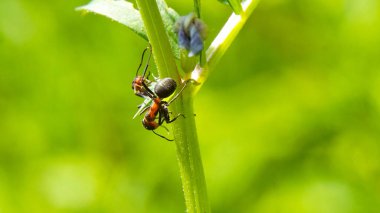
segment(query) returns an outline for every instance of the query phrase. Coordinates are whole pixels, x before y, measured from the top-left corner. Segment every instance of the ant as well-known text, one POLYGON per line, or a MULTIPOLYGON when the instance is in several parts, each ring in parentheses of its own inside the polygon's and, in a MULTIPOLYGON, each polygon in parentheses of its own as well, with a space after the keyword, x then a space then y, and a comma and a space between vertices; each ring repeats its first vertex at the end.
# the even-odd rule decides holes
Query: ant
POLYGON ((174 141, 153 131, 160 126, 164 127, 167 130, 162 124, 165 122, 170 123, 174 122, 179 116, 186 117, 182 114, 179 114, 171 119, 170 114, 168 107, 173 101, 177 99, 182 92, 190 81, 194 82, 193 79, 186 80, 182 88, 171 100, 167 102, 162 100, 172 95, 175 91, 177 87, 176 82, 171 78, 164 78, 162 79, 154 78, 158 81, 153 82, 148 79, 150 74, 149 72, 146 78, 145 77, 151 56, 151 48, 147 47, 143 52, 140 64, 137 70, 135 78, 132 83, 132 88, 137 96, 145 98, 144 103, 139 106, 139 111, 135 114, 134 118, 149 109, 149 110, 145 115, 142 121, 143 126, 148 130, 151 130, 156 135, 169 141, 174 141), (142 76, 138 76, 138 72, 142 65, 145 52, 149 49, 150 50, 150 54, 142 76))

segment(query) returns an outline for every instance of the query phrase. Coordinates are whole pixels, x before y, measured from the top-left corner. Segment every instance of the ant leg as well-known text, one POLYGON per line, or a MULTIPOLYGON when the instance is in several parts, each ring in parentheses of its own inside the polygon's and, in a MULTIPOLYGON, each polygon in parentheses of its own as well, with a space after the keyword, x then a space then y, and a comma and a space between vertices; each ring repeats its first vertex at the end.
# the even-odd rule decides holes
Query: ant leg
POLYGON ((171 123, 175 121, 179 116, 182 116, 184 119, 185 117, 186 116, 181 113, 177 114, 173 119, 170 119, 170 115, 168 115, 172 113, 171 111, 170 113, 166 107, 167 106, 165 102, 164 105, 165 103, 165 108, 161 109, 159 113, 160 117, 159 115, 160 121, 159 119, 160 125, 165 121, 167 123, 171 123))
POLYGON ((135 93, 135 95, 140 96, 138 97, 144 98, 144 96, 142 94, 138 93, 136 93, 137 91, 136 89, 135 93))
POLYGON ((166 120, 166 123, 171 123, 175 121, 178 117, 183 116, 181 117, 186 118, 185 115, 184 115, 180 113, 178 115, 177 113, 177 117, 176 115, 171 121, 168 117, 168 120, 166 120))
POLYGON ((162 125, 165 120, 165 118, 163 117, 161 112, 160 111, 158 120, 159 126, 160 126, 166 130, 168 133, 169 131, 169 129, 165 126, 162 125))
POLYGON ((158 113, 159 117, 158 118, 158 123, 160 127, 166 119, 167 118, 162 116, 163 113, 160 111, 158 113))
POLYGON ((184 82, 186 85, 189 81, 190 82, 196 86, 202 84, 193 79, 189 79, 184 82))
POLYGON ((149 70, 146 78, 147 79, 149 79, 151 72, 149 70))
POLYGON ((165 126, 161 125, 162 129, 163 127, 168 133, 169 131, 169 129, 165 126))
POLYGON ((181 116, 185 118, 186 117, 182 114, 181 113, 176 116, 171 120, 170 121, 170 117, 168 113, 172 113, 171 112, 166 112, 168 111, 164 112, 160 112, 159 115, 159 125, 165 128, 167 128, 161 125, 165 122, 164 121, 169 124, 170 123, 174 122, 179 116, 181 116))
POLYGON ((144 81, 142 81, 142 86, 143 84, 144 90, 145 88, 147 92, 148 90, 148 96, 152 99, 156 98, 156 95, 152 92, 154 91, 151 91, 147 85, 146 85, 144 81))
POLYGON ((175 100, 176 100, 186 87, 187 85, 190 81, 195 85, 199 85, 199 83, 193 79, 189 79, 187 80, 183 83, 184 85, 178 93, 169 101, 168 100, 168 105, 169 105, 175 100))
POLYGON ((148 68, 150 60, 152 54, 152 50, 151 46, 146 48, 148 49, 149 47, 150 52, 146 65, 144 69, 144 71, 142 76, 144 77, 148 68))
POLYGON ((174 141, 174 139, 169 139, 164 136, 157 133, 153 130, 152 131, 153 133, 162 138, 167 140, 168 141, 174 141))

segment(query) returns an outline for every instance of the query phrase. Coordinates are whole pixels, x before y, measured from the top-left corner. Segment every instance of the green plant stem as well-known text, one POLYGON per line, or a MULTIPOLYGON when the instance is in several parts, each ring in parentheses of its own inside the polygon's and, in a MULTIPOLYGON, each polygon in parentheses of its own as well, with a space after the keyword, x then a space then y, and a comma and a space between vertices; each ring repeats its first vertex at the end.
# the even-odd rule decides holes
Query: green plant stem
POLYGON ((243 10, 240 15, 232 14, 217 36, 213 41, 210 46, 206 52, 207 63, 208 67, 197 66, 192 73, 191 78, 195 80, 202 84, 196 88, 197 92, 206 80, 209 74, 209 72, 213 70, 215 66, 220 60, 233 41, 234 41, 240 31, 245 24, 255 8, 259 0, 246 0, 242 2, 242 6, 243 10))
MULTIPOLYGON (((179 117, 173 124, 173 132, 175 140, 177 153, 184 194, 187 210, 190 213, 197 212, 201 213, 210 212, 206 186, 201 158, 198 141, 194 117, 192 99, 194 86, 189 85, 178 99, 171 104, 171 109, 174 115, 181 113, 187 117, 185 118, 179 117)), ((170 77, 177 80, 177 83, 181 81, 170 46, 160 14, 155 0, 136 0, 138 6, 147 32, 148 37, 153 49, 153 53, 160 77, 170 77)))
POLYGON ((200 151, 198 141, 195 123, 195 115, 193 109, 192 93, 193 94, 192 88, 184 90, 181 101, 176 103, 175 107, 187 117, 184 119, 178 119, 173 126, 173 130, 176 142, 177 154, 185 197, 187 212, 192 213, 205 213, 210 212, 209 201, 208 203, 207 189, 203 169, 200 151))
POLYGON ((137 0, 136 2, 140 10, 141 17, 142 17, 149 41, 152 47, 153 54, 156 64, 160 78, 169 76, 178 81, 180 80, 180 78, 176 65, 173 53, 172 53, 170 44, 158 9, 156 1, 152 0, 137 0))

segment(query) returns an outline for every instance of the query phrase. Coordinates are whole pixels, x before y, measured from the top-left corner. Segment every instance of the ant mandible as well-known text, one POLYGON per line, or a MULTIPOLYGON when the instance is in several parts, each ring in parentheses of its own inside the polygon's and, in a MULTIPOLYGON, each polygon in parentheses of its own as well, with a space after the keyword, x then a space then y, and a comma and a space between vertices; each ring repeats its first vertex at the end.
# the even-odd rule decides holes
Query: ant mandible
POLYGON ((142 121, 143 126, 148 130, 150 130, 156 135, 169 141, 174 141, 159 134, 154 131, 165 122, 170 123, 174 122, 179 116, 186 117, 182 114, 178 114, 172 119, 170 119, 170 113, 168 109, 169 105, 175 100, 176 100, 185 88, 190 81, 194 82, 193 79, 186 80, 182 88, 171 100, 167 102, 162 99, 169 97, 175 92, 177 85, 173 78, 169 78, 157 79, 157 82, 153 82, 148 79, 149 74, 145 77, 148 67, 151 54, 151 48, 147 47, 143 52, 140 64, 137 70, 135 78, 132 83, 132 88, 137 96, 145 98, 145 100, 143 104, 138 107, 140 108, 134 117, 144 112, 149 109, 149 110, 145 115, 142 121), (146 52, 148 48, 150 50, 150 54, 142 76, 138 76, 138 72, 142 65, 145 52, 146 52), (154 91, 153 93, 152 88, 154 91))

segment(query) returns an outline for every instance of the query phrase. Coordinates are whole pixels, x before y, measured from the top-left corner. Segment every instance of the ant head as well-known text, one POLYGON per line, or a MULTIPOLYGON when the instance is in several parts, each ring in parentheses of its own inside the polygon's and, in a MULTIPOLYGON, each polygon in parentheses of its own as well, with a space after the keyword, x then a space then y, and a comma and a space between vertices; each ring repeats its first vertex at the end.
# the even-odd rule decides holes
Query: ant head
POLYGON ((143 81, 143 77, 141 76, 136 76, 132 82, 132 89, 136 91, 137 87, 141 87, 142 81, 143 81))

